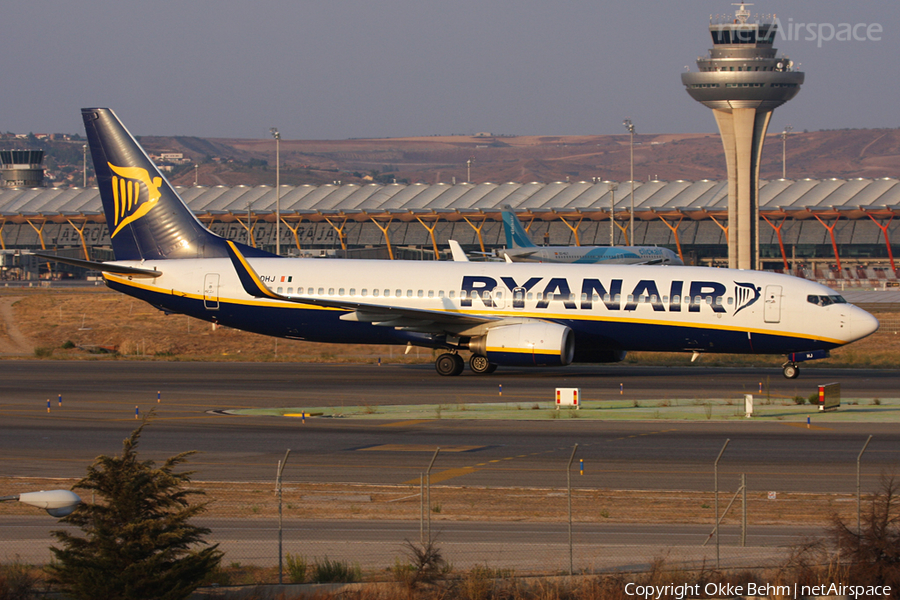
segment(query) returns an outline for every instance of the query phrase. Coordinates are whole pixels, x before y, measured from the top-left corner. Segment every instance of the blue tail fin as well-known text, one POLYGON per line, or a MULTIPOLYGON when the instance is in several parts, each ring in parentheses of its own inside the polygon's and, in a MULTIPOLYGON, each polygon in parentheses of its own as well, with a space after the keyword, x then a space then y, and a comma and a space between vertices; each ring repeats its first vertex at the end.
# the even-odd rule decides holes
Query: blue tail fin
POLYGON ((502 213, 507 248, 518 248, 537 247, 531 240, 515 214, 509 210, 504 210, 502 213))
MULTIPOLYGON (((114 253, 117 260, 126 260, 229 257, 225 239, 212 233, 200 223, 113 112, 107 108, 83 108, 82 114, 114 253)), ((242 252, 249 256, 273 255, 242 245, 242 252)))

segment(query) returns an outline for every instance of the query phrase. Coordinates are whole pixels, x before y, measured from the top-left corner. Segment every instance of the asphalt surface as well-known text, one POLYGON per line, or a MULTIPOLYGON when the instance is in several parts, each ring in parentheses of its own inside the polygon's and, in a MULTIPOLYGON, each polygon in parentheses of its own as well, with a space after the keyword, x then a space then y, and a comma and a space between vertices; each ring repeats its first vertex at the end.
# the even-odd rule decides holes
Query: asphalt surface
POLYGON ((784 422, 694 421, 591 422, 575 419, 516 422, 475 420, 370 421, 222 415, 216 411, 240 408, 547 401, 556 387, 578 387, 597 399, 739 398, 765 384, 771 394, 782 397, 807 396, 821 383, 841 381, 845 398, 896 398, 900 377, 896 371, 805 369, 799 380, 787 381, 774 369, 661 368, 621 365, 544 370, 502 370, 491 376, 438 377, 431 366, 323 365, 319 364, 86 361, 7 361, 0 363, 0 464, 6 476, 79 477, 97 455, 118 453, 123 439, 152 408, 157 414, 141 440, 141 454, 156 461, 189 449, 201 452, 190 461, 197 480, 268 481, 287 448, 293 450, 284 477, 294 481, 396 484, 417 480, 439 446, 443 449, 432 471, 432 483, 480 486, 565 486, 565 467, 574 444, 588 467, 578 486, 620 489, 710 490, 714 462, 726 439, 731 441, 719 464, 719 479, 729 486, 745 472, 752 488, 797 492, 855 492, 856 458, 868 435, 874 435, 862 462, 863 490, 877 489, 880 473, 900 463, 900 430, 894 422, 837 423, 807 428, 784 422))

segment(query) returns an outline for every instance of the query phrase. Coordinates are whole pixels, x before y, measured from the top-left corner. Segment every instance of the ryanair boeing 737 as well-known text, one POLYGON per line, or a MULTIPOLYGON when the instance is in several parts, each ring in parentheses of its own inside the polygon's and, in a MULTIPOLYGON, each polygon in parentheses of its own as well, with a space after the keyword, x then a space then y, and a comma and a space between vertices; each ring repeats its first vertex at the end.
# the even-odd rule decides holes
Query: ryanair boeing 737
POLYGON ((166 312, 183 314, 226 326, 284 338, 335 343, 398 344, 437 349, 436 370, 441 375, 459 375, 465 368, 461 352, 470 352, 469 367, 475 373, 490 373, 500 365, 537 366, 621 361, 627 351, 765 354, 787 354, 784 375, 796 378, 800 361, 827 356, 827 351, 871 334, 879 328, 877 320, 827 287, 801 279, 773 273, 696 267, 472 262, 443 262, 300 259, 279 257, 218 236, 204 228, 112 111, 105 108, 86 108, 82 112, 116 260, 102 263, 57 259, 101 270, 108 287, 148 302, 166 312))

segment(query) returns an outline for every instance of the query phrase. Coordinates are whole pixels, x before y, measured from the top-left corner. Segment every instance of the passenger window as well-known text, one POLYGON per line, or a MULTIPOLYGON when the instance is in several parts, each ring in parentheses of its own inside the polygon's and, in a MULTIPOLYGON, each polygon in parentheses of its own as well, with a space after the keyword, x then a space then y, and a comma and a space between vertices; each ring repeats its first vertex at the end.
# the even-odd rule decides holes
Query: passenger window
POLYGON ((364 288, 364 289, 361 290, 361 296, 366 297, 368 294, 368 290, 364 288))
POLYGON ((629 303, 633 303, 634 301, 634 296, 632 295, 628 295, 627 298, 627 302, 629 303))
POLYGON ((673 295, 672 298, 672 304, 679 304, 681 303, 681 299, 680 295, 673 295))
POLYGON ((723 304, 723 298, 720 296, 715 298, 715 305, 718 306, 722 306, 723 304))
POLYGON ((438 297, 440 298, 444 298, 445 297, 445 293, 444 290, 440 290, 438 293, 438 297))
POLYGON ((328 293, 329 296, 333 296, 335 292, 335 289, 333 288, 329 288, 328 293))
POLYGON ((406 295, 408 298, 412 298, 413 296, 413 291, 410 289, 408 289, 406 295))
POLYGON ((283 293, 283 288, 281 287, 277 287, 276 292, 276 293, 281 294, 283 293))
POLYGON ((287 293, 288 295, 293 294, 293 287, 288 287, 287 289, 287 293))
POLYGON ((417 293, 417 297, 420 298, 424 297, 424 293, 423 290, 418 290, 417 293))
POLYGON ((345 294, 345 288, 340 288, 338 292, 339 296, 344 296, 345 294))
POLYGON ((402 297, 402 290, 398 289, 396 290, 395 291, 395 297, 398 298, 402 297))
POLYGON ((434 292, 433 290, 429 290, 428 293, 428 297, 430 298, 434 298, 434 292))
POLYGON ((379 291, 378 289, 373 289, 373 297, 378 297, 380 292, 379 291))
POLYGON ((701 304, 702 300, 701 296, 695 296, 693 302, 695 304, 701 304))
POLYGON ((454 297, 455 299, 455 290, 451 290, 450 292, 449 290, 449 298, 453 299, 454 297))
POLYGON ((385 288, 383 295, 385 297, 390 297, 390 290, 386 289, 385 288))
POLYGON ((609 295, 608 293, 603 295, 603 301, 608 303, 609 301, 610 303, 610 293, 609 295))
POLYGON ((733 301, 734 301, 733 297, 728 297, 727 299, 727 303, 729 306, 733 305, 733 301))
POLYGON ((349 293, 350 296, 355 296, 356 294, 356 289, 354 288, 350 288, 349 293))
POLYGON ((483 300, 489 301, 491 297, 491 295, 489 291, 484 291, 482 295, 483 300))
POLYGON ((318 295, 323 296, 324 296, 324 288, 318 288, 318 295))

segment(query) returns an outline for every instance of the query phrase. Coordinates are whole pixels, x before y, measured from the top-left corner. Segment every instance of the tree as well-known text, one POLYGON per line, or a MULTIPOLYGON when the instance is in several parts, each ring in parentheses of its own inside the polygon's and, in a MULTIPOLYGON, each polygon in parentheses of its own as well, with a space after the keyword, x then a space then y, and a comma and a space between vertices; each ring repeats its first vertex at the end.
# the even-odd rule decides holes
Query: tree
POLYGON ((52 581, 61 585, 65 593, 73 598, 98 600, 183 599, 190 595, 219 564, 222 554, 217 545, 207 545, 202 538, 211 530, 189 524, 189 520, 205 511, 209 502, 191 503, 192 496, 203 495, 202 491, 184 489, 193 471, 175 473, 175 468, 184 463, 193 452, 182 453, 168 459, 159 469, 150 461, 138 461, 137 446, 146 421, 123 442, 122 456, 99 456, 75 487, 91 491, 98 499, 96 503, 85 503, 60 522, 81 528, 83 537, 64 531, 54 531, 53 535, 62 546, 50 548, 56 559, 48 568, 52 581))

